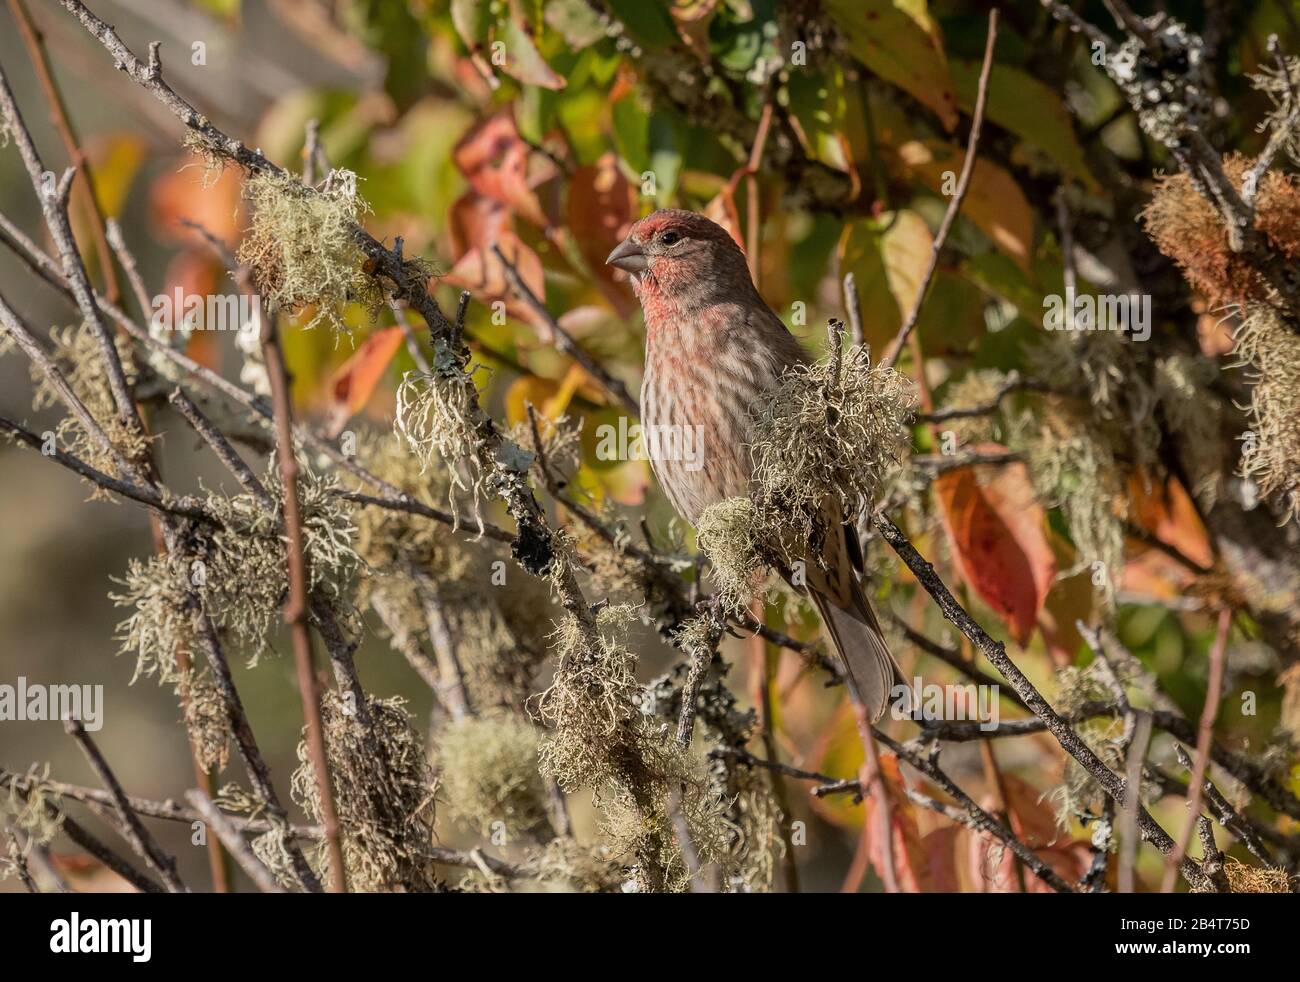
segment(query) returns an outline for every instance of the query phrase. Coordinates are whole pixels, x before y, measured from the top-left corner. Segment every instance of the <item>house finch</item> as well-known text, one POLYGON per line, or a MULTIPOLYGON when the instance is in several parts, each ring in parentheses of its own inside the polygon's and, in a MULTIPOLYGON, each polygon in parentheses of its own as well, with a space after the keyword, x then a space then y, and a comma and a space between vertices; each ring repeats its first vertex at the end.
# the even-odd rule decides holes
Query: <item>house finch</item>
MULTIPOLYGON (((728 498, 750 496, 753 475, 754 424, 749 411, 757 398, 776 387, 785 368, 808 361, 802 346, 761 298, 750 277, 745 255, 726 230, 701 215, 679 210, 660 210, 633 225, 627 238, 611 252, 606 263, 628 272, 644 313, 646 328, 646 364, 641 396, 643 425, 655 474, 676 511, 693 526, 707 507, 728 498), (702 453, 689 455, 664 449, 685 447, 693 434, 702 453)), ((875 721, 884 713, 892 686, 902 678, 859 580, 863 557, 856 536, 829 495, 819 514, 824 527, 815 544, 803 543, 807 592, 821 616, 825 633, 844 666, 851 693, 875 721)))

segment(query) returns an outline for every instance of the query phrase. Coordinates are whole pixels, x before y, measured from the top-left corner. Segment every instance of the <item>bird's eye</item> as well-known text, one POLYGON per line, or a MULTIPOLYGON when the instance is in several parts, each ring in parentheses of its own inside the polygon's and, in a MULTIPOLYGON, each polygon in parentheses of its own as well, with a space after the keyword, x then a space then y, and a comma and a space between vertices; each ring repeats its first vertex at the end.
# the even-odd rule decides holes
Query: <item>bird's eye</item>
POLYGON ((664 244, 669 246, 673 245, 679 241, 681 237, 680 234, 674 231, 667 231, 662 234, 661 240, 664 244))

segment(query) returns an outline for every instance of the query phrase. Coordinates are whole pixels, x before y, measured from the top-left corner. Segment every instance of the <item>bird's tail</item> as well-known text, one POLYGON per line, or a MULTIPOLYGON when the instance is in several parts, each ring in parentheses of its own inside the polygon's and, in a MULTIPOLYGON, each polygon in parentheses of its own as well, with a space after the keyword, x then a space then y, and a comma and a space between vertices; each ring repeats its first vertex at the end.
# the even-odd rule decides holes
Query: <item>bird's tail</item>
POLYGON ((809 591, 822 619, 824 632, 836 652, 845 671, 851 696, 868 711, 872 722, 878 721, 889 704, 891 691, 895 685, 905 684, 900 668, 890 652, 877 618, 859 584, 854 580, 852 587, 852 609, 844 609, 817 591, 809 591))

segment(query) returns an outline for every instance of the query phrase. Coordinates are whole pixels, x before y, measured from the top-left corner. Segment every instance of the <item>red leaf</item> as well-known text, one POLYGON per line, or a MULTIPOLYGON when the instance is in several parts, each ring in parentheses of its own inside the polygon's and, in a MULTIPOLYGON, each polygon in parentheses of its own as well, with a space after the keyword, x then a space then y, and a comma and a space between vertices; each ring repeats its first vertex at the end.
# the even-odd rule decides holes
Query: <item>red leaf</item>
MULTIPOLYGON (((1068 882, 1077 881, 1086 871, 1091 861, 1089 844, 1075 840, 1060 828, 1053 809, 1038 789, 1009 774, 1003 774, 1002 779, 1012 832, 1037 856, 1068 882)), ((969 888, 975 892, 1018 892, 1020 888, 1015 872, 1016 857, 1002 843, 986 833, 968 832, 966 836, 967 872, 970 881, 969 888)), ((1031 871, 1025 869, 1024 884, 1026 892, 1056 892, 1031 871)), ((996 805, 991 796, 980 802, 987 811, 996 812, 996 805)))
MULTIPOLYGON (((550 342, 548 326, 532 309, 514 296, 505 275, 505 269, 489 246, 472 248, 459 259, 453 268, 443 279, 447 284, 471 291, 480 299, 487 302, 504 299, 507 311, 510 315, 534 326, 544 341, 550 342)), ((496 243, 505 256, 518 271, 523 281, 540 301, 545 299, 545 284, 543 267, 540 257, 512 232, 506 231, 499 236, 496 243)))
POLYGON ((469 190, 451 205, 449 227, 453 255, 458 259, 473 248, 488 246, 499 239, 504 232, 512 230, 512 215, 502 203, 469 190))
MULTIPOLYGON (((485 299, 505 298, 511 294, 504 267, 488 245, 472 248, 461 257, 444 279, 448 284, 472 291, 485 299)), ((540 301, 545 298, 545 284, 542 264, 539 256, 512 232, 506 231, 497 238, 496 242, 503 254, 518 271, 523 281, 540 301)))
MULTIPOLYGON (((957 879, 953 847, 955 827, 940 827, 924 835, 920 832, 916 810, 906 795, 896 756, 885 752, 880 757, 880 775, 889 801, 892 862, 901 892, 944 892, 956 889, 957 879)), ((864 800, 865 820, 868 826, 868 858, 879 876, 884 879, 884 843, 883 812, 878 802, 878 790, 864 800)))
MULTIPOLYGON (((943 474, 934 482, 944 526, 952 545, 957 568, 965 583, 1006 622, 1018 644, 1027 645, 1056 572, 1056 562, 1045 536, 1045 513, 1035 499, 1025 466, 1016 461, 979 476, 971 466, 943 474)), ((971 448, 984 453, 1002 452, 1005 448, 990 443, 971 448)))
POLYGON ((636 200, 633 188, 619 168, 616 154, 609 153, 603 156, 593 165, 581 167, 573 175, 569 185, 567 203, 567 223, 589 270, 604 282, 606 294, 620 302, 620 311, 625 314, 633 306, 626 282, 616 282, 613 269, 605 265, 605 258, 623 238, 634 217, 636 200))
POLYGON ((515 213, 536 225, 544 227, 548 224, 539 201, 528 182, 528 165, 531 148, 520 138, 511 112, 507 109, 472 128, 456 146, 453 152, 453 160, 476 192, 505 205, 515 213))
POLYGON ((403 330, 399 327, 390 327, 372 334, 332 376, 329 384, 330 402, 328 435, 335 438, 354 414, 363 408, 370 398, 403 341, 403 330))

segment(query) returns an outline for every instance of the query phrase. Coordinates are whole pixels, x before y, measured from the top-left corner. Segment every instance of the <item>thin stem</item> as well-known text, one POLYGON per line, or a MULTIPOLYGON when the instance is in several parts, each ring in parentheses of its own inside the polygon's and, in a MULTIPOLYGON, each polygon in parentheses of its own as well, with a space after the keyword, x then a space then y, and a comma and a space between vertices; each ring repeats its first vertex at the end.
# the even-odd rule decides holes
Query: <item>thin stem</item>
POLYGON ((1195 763, 1189 783, 1188 818, 1174 851, 1169 855, 1167 868, 1160 892, 1167 893, 1173 890, 1176 880, 1178 864, 1185 855, 1200 810, 1213 735, 1213 728, 1222 694, 1222 686, 1226 660, 1226 646, 1232 619, 1231 608, 1225 607, 1219 611, 1215 638, 1211 648, 1208 686, 1197 733, 1195 763))
POLYGON ((894 367, 919 318, 923 304, 937 269, 941 252, 957 216, 969 186, 978 150, 988 90, 988 83, 992 67, 994 47, 997 35, 998 11, 994 8, 989 15, 986 45, 966 152, 955 193, 945 213, 933 242, 926 271, 922 278, 911 309, 882 360, 883 366, 894 367))
POLYGON ((202 816, 204 820, 215 833, 231 855, 259 889, 263 892, 281 894, 286 892, 275 879, 268 868, 255 856, 238 831, 216 807, 207 794, 199 790, 186 791, 186 798, 202 816))

